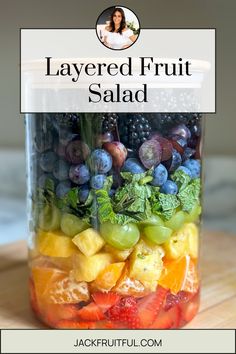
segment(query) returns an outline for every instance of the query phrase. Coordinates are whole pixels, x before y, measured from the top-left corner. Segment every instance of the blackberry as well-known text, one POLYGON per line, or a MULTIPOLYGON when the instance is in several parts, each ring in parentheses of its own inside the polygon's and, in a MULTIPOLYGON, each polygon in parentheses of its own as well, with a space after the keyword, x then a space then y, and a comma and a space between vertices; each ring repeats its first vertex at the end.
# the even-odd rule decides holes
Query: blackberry
POLYGON ((201 134, 201 126, 202 114, 197 113, 193 113, 192 115, 191 113, 191 120, 190 118, 187 124, 186 124, 190 131, 193 137, 194 136, 199 137, 201 134))
POLYGON ((54 124, 55 126, 58 130, 64 128, 70 129, 76 132, 78 131, 79 127, 80 118, 79 114, 75 113, 61 113, 63 114, 58 114, 54 117, 53 118, 54 124))
POLYGON ((117 124, 118 116, 116 113, 106 113, 101 116, 102 123, 102 131, 103 133, 110 132, 114 130, 117 124))
POLYGON ((190 126, 191 127, 195 127, 192 129, 196 129, 196 125, 200 127, 201 115, 202 114, 196 113, 153 113, 155 114, 150 114, 150 118, 149 120, 152 126, 153 130, 157 130, 162 132, 164 134, 168 134, 169 129, 179 124, 184 124, 188 126, 191 132, 190 126))
POLYGON ((148 120, 144 115, 138 114, 127 114, 120 119, 119 124, 120 141, 128 148, 133 149, 137 149, 143 142, 147 140, 149 136, 151 131, 151 127, 148 120))

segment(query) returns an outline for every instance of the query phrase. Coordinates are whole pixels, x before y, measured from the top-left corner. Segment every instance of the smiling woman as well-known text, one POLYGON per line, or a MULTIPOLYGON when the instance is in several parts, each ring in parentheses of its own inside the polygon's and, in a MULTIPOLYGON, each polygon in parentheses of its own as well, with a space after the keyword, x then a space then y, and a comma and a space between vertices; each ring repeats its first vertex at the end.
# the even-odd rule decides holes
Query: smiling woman
MULTIPOLYGON (((139 26, 138 20, 135 14, 130 10, 126 8, 116 7, 114 8, 110 8, 112 12, 111 12, 109 21, 106 21, 106 24, 102 26, 102 30, 100 27, 100 37, 104 45, 111 49, 121 50, 129 47, 137 40, 139 30, 139 26), (126 14, 133 21, 129 22, 126 19, 126 14), (138 28, 135 28, 134 23, 135 23, 138 28)), ((99 24, 97 27, 97 33, 98 31, 99 24)))

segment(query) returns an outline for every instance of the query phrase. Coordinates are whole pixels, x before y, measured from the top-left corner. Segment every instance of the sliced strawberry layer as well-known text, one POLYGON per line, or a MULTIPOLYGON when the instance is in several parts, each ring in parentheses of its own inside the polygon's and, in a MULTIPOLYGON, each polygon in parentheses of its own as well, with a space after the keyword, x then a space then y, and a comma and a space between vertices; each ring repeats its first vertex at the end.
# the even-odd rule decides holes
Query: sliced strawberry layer
POLYGON ((92 294, 92 297, 95 303, 96 303, 103 313, 104 313, 109 309, 120 301, 120 297, 118 294, 110 292, 106 293, 100 292, 96 292, 92 294))
POLYGON ((60 321, 56 323, 55 328, 64 329, 95 329, 96 327, 96 323, 94 322, 82 322, 74 320, 60 320, 60 321))
POLYGON ((80 319, 90 321, 98 321, 104 319, 105 317, 103 313, 99 307, 93 302, 90 303, 90 304, 84 307, 78 311, 78 315, 80 319))
POLYGON ((138 319, 138 325, 137 323, 138 328, 147 328, 153 323, 157 316, 163 304, 166 297, 166 295, 168 291, 162 287, 158 287, 157 291, 141 299, 138 304, 138 311, 137 315, 138 319))
POLYGON ((178 307, 176 306, 167 311, 161 310, 157 317, 153 323, 149 328, 156 329, 165 329, 178 328, 180 320, 180 311, 178 307))

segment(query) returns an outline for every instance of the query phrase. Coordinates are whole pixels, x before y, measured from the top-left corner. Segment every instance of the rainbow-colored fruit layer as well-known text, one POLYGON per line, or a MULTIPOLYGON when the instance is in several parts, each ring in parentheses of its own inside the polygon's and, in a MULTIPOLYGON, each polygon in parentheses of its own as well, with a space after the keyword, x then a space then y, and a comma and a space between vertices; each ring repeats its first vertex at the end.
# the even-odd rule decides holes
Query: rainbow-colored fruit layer
POLYGON ((33 183, 31 191, 33 227, 30 251, 30 283, 31 301, 34 312, 49 326, 59 328, 177 328, 194 318, 199 304, 199 276, 198 272, 200 199, 201 189, 200 175, 201 171, 200 151, 201 129, 201 114, 170 115, 112 114, 59 114, 35 117, 35 125, 30 142, 38 158, 34 160, 34 168, 30 171, 33 183))

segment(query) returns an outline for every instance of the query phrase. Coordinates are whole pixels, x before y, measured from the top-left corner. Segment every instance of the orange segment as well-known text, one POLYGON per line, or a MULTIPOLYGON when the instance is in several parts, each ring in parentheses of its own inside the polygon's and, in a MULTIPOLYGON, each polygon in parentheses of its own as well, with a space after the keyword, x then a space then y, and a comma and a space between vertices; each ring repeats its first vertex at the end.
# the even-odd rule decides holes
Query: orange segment
POLYGON ((71 303, 77 303, 81 301, 88 301, 89 297, 89 293, 87 283, 83 282, 76 282, 70 278, 69 279, 68 273, 54 268, 49 268, 34 267, 32 270, 32 277, 35 285, 35 289, 37 297, 41 299, 50 303, 60 304, 71 303))
POLYGON ((105 269, 100 272, 98 276, 92 284, 92 287, 101 290, 109 290, 116 285, 116 284, 122 273, 122 271, 125 265, 125 262, 120 262, 116 263, 113 263, 105 267, 105 269))
POLYGON ((145 287, 139 280, 130 278, 128 266, 126 266, 121 276, 116 284, 116 286, 111 290, 123 296, 130 296, 141 297, 148 294, 150 291, 145 288, 145 287))
POLYGON ((170 290, 173 294, 177 294, 179 291, 196 292, 198 288, 198 277, 196 268, 194 263, 191 259, 189 255, 186 255, 176 260, 170 261, 164 261, 164 269, 158 283, 163 287, 170 290))

